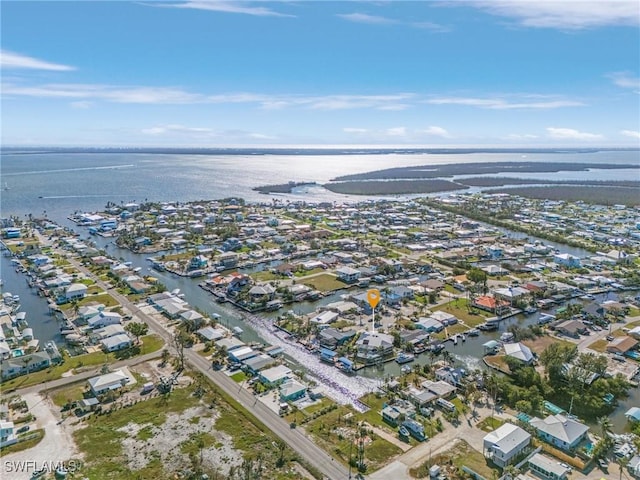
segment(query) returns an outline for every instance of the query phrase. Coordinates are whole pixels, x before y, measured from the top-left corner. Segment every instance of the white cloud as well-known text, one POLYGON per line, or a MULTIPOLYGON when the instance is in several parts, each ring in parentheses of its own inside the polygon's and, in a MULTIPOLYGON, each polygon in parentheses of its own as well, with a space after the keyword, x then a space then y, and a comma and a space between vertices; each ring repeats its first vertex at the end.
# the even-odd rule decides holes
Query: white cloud
POLYGON ((199 127, 189 127, 177 124, 171 124, 167 125, 162 125, 144 129, 141 131, 143 134, 155 136, 169 134, 184 134, 202 136, 217 136, 212 129, 199 127))
POLYGON ((430 126, 423 132, 427 134, 427 135, 434 136, 444 138, 451 138, 451 136, 449 132, 445 129, 441 127, 437 126, 430 126))
POLYGON ((404 136, 407 134, 406 127, 394 127, 386 130, 386 135, 391 136, 397 137, 404 136))
POLYGON ((183 3, 172 4, 158 3, 146 4, 151 6, 170 7, 203 10, 230 13, 245 14, 255 16, 293 17, 294 15, 280 13, 263 6, 252 6, 250 2, 214 0, 191 0, 183 3))
POLYGON ((405 22, 403 21, 387 17, 366 14, 364 13, 351 13, 349 14, 338 14, 335 16, 351 22, 373 25, 401 25, 441 33, 451 31, 451 28, 434 22, 426 21, 405 22))
POLYGON ((595 140, 604 138, 603 135, 584 132, 569 128, 548 127, 546 130, 551 138, 558 139, 583 140, 595 140))
POLYGON ((92 102, 88 101, 75 101, 70 103, 71 107, 75 109, 87 109, 91 107, 92 106, 92 102))
POLYGON ((523 26, 539 28, 554 28, 568 30, 576 30, 596 27, 616 25, 628 25, 635 26, 640 25, 640 10, 637 0, 582 1, 578 0, 537 1, 531 0, 484 0, 464 2, 465 5, 474 6, 499 16, 514 18, 523 26))
POLYGON ((255 139, 272 140, 276 139, 277 137, 269 135, 258 133, 250 133, 249 136, 250 137, 255 139))
POLYGON ((533 134, 511 134, 507 136, 509 139, 522 140, 534 139, 538 138, 538 136, 533 134))
POLYGON ((349 21, 357 23, 361 23, 378 25, 387 24, 392 24, 399 23, 395 20, 386 17, 370 15, 361 13, 352 13, 350 14, 337 14, 336 16, 349 21))
POLYGON ((368 129, 363 128, 349 127, 345 127, 344 129, 343 127, 343 132, 348 133, 360 134, 369 132, 368 131, 368 129))
POLYGON ((615 72, 606 76, 611 79, 615 85, 624 88, 629 88, 633 89, 640 90, 640 77, 635 77, 628 72, 615 72))
POLYGON ((458 97, 438 97, 427 100, 427 103, 437 105, 461 105, 498 110, 521 109, 550 109, 580 106, 584 106, 584 103, 576 101, 560 100, 532 101, 524 101, 510 102, 501 98, 480 98, 458 97))
POLYGON ((49 62, 5 50, 0 50, 0 67, 3 69, 29 69, 55 71, 68 71, 75 70, 75 67, 59 64, 49 62))
POLYGON ((625 136, 633 138, 640 139, 640 131, 624 130, 623 130, 619 133, 625 136))

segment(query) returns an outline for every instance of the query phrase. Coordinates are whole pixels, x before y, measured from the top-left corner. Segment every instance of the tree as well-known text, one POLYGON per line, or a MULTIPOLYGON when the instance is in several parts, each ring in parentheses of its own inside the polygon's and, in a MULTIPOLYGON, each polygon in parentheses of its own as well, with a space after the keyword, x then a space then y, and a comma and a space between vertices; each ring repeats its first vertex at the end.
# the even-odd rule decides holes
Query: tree
POLYGON ((185 361, 184 362, 185 355, 184 351, 185 347, 191 343, 191 336, 187 333, 182 330, 178 330, 174 333, 173 340, 173 346, 175 347, 178 357, 178 370, 183 370, 185 361))
POLYGON ((469 280, 474 283, 474 290, 477 291, 479 286, 482 286, 482 292, 486 294, 487 288, 487 281, 488 277, 486 272, 478 268, 475 267, 470 269, 466 276, 469 280))
POLYGON ((602 439, 607 443, 605 444, 611 444, 611 439, 609 435, 612 429, 613 425, 609 417, 605 416, 601 416, 603 417, 598 418, 598 424, 601 430, 600 431, 602 439))
POLYGON ((136 343, 139 343, 139 337, 147 334, 149 327, 146 323, 140 322, 130 322, 125 326, 125 330, 130 333, 136 337, 136 343))
POLYGON ((162 366, 166 365, 166 364, 171 356, 169 351, 167 349, 163 349, 163 350, 161 353, 161 364, 162 366))

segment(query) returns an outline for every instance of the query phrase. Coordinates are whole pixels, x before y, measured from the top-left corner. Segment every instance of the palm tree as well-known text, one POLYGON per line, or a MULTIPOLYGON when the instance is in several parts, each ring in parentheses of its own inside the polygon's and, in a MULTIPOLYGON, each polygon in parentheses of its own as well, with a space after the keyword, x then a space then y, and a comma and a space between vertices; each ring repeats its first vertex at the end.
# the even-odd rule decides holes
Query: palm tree
POLYGON ((613 425, 609 417, 605 416, 601 416, 603 417, 598 418, 598 424, 600 427, 601 431, 600 431, 602 439, 606 441, 604 442, 608 445, 611 440, 609 433, 611 432, 613 425))

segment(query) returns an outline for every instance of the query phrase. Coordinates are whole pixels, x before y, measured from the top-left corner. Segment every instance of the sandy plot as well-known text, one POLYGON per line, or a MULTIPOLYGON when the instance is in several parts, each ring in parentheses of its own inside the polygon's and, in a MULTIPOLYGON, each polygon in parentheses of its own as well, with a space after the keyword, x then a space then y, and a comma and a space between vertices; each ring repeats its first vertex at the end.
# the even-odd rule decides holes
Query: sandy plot
POLYGON ((233 449, 231 437, 215 430, 215 422, 218 417, 216 413, 204 406, 200 406, 188 409, 178 414, 169 414, 164 424, 160 426, 142 425, 131 423, 119 429, 127 434, 128 438, 122 441, 123 452, 129 469, 135 471, 144 468, 151 460, 159 458, 166 469, 177 471, 191 464, 187 454, 181 451, 181 445, 193 439, 192 435, 200 433, 207 433, 215 437, 216 443, 202 449, 202 458, 204 466, 215 470, 217 468, 226 474, 232 465, 239 466, 242 462, 242 453, 233 449))

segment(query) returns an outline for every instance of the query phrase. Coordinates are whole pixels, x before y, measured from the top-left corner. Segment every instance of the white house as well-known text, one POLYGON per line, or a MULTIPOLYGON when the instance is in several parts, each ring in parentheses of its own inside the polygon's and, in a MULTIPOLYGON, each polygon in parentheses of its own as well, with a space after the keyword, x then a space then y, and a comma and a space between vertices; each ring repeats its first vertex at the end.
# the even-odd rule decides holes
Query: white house
POLYGON ((7 421, 0 421, 0 447, 4 447, 13 444, 17 442, 17 438, 15 434, 14 427, 14 423, 7 421))
POLYGON ((126 334, 118 334, 101 340, 102 347, 104 351, 111 352, 121 350, 130 347, 132 343, 131 338, 126 334))
POLYGON ((517 342, 518 343, 506 343, 503 345, 506 356, 514 358, 520 361, 525 364, 529 365, 534 362, 534 357, 530 349, 525 345, 521 343, 517 342))
POLYGON ((97 339, 101 340, 118 335, 127 333, 124 328, 121 324, 116 324, 112 325, 107 325, 106 327, 95 330, 92 335, 96 337, 97 339))
POLYGON ((121 370, 117 370, 117 371, 89 379, 88 382, 91 390, 94 395, 98 395, 106 392, 110 390, 116 390, 121 388, 130 382, 130 378, 121 370))
POLYGON ((88 326, 93 329, 97 328, 101 328, 109 325, 122 324, 122 318, 120 314, 116 312, 107 311, 103 311, 96 315, 88 319, 87 322, 88 326))
POLYGON ((487 434, 483 440, 483 448, 485 457, 489 458, 498 466, 503 468, 513 462, 516 457, 528 446, 531 440, 531 435, 521 428, 510 423, 505 423, 497 429, 487 434))
POLYGON ((78 299, 84 298, 87 292, 88 288, 86 285, 79 283, 73 283, 66 288, 65 292, 65 296, 66 300, 70 301, 78 299))

